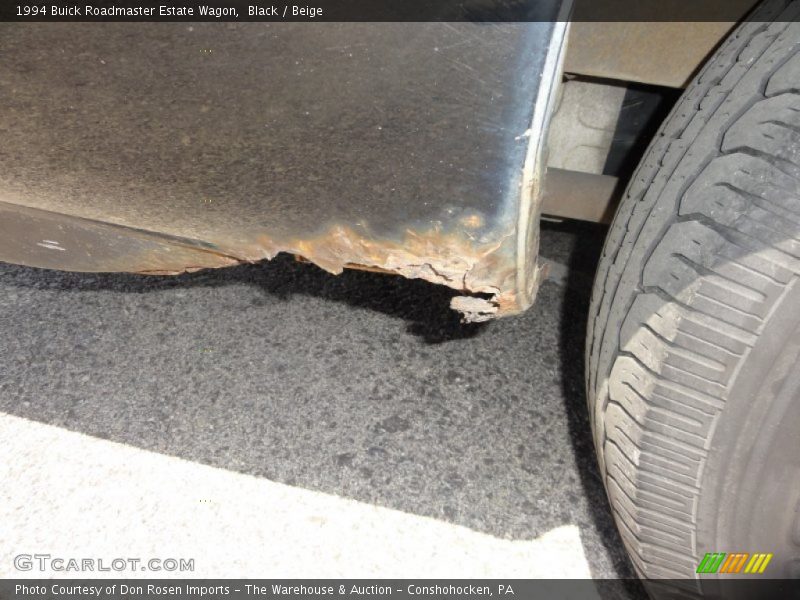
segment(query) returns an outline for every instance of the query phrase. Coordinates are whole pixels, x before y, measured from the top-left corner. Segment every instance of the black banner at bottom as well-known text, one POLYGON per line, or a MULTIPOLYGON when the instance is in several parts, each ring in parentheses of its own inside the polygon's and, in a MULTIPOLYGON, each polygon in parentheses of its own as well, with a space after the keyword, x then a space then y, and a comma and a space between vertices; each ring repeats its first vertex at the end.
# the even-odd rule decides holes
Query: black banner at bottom
POLYGON ((645 582, 634 580, 408 580, 358 579, 344 580, 212 579, 12 579, 0 580, 0 600, 236 600, 328 598, 341 600, 350 599, 379 599, 394 598, 408 600, 423 598, 472 599, 484 598, 565 599, 577 600, 592 599, 615 599, 664 598, 759 599, 772 598, 789 599, 800 598, 800 580, 759 579, 761 578, 717 580, 664 580, 645 582))

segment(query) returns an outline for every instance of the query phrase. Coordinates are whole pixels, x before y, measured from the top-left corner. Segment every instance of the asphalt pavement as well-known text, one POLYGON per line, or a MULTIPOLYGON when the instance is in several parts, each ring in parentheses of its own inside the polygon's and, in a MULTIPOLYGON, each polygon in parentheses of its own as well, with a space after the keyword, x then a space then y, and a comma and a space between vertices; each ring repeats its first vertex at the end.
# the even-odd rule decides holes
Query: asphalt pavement
MULTIPOLYGON (((292 506, 303 504, 297 494, 311 493, 315 503, 327 498, 368 515, 345 522, 397 523, 380 543, 402 549, 409 561, 433 531, 450 546, 483 549, 481 574, 491 576, 525 575, 526 548, 547 553, 547 541, 558 538, 562 554, 552 554, 550 566, 527 575, 584 573, 597 579, 634 576, 613 522, 595 463, 584 394, 583 349, 590 284, 605 230, 589 224, 544 224, 541 254, 553 263, 552 278, 542 286, 536 305, 526 314, 486 324, 463 325, 447 305, 453 292, 425 282, 351 270, 337 277, 286 256, 265 263, 171 277, 64 273, 0 264, 0 424, 0 445, 26 467, 0 469, 1 516, 7 542, 0 555, 11 555, 22 546, 48 547, 53 541, 52 494, 64 501, 80 490, 82 522, 69 525, 78 537, 83 526, 94 536, 128 526, 133 514, 119 508, 148 481, 147 473, 161 473, 162 489, 178 481, 213 481, 211 497, 191 500, 219 505, 208 518, 226 519, 226 503, 242 513, 235 526, 246 532, 263 515, 283 511, 282 524, 293 523, 292 506), (257 483, 280 486, 270 498, 257 483), (505 551, 516 557, 502 565, 505 551), (72 484, 58 488, 65 476, 72 484)), ((363 573, 341 534, 326 538, 327 560, 351 561, 337 573, 363 573)), ((631 583, 603 586, 603 597, 639 597, 641 589, 631 583)), ((437 575, 461 575, 463 566, 440 550, 437 575)), ((422 564, 390 567, 408 577, 431 575, 422 564)), ((291 541, 271 539, 272 549, 291 541)), ((213 545, 200 535, 191 543, 213 545)), ((241 553, 259 553, 259 548, 243 547, 241 553)), ((306 538, 306 549, 323 543, 306 538)), ((144 537, 159 538, 153 528, 144 537)))

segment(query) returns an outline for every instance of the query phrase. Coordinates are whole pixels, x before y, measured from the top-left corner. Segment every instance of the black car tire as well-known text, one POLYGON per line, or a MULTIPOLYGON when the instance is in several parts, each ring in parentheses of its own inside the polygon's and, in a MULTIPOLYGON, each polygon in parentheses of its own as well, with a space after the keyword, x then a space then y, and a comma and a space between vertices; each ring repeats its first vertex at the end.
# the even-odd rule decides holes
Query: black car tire
POLYGON ((699 592, 714 588, 713 578, 728 575, 695 573, 706 552, 773 553, 765 573, 773 577, 800 577, 800 209, 800 0, 767 1, 723 43, 685 92, 657 134, 630 183, 610 229, 596 277, 590 313, 587 349, 588 402, 600 468, 619 530, 637 572, 644 577, 679 579, 699 592))

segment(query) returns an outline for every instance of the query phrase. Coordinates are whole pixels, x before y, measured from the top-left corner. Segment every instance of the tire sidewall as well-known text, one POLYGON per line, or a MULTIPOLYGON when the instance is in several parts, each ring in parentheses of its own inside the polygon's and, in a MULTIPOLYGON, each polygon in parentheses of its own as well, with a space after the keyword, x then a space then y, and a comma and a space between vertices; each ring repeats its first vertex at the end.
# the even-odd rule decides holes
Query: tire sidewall
POLYGON ((790 577, 792 565, 800 561, 800 548, 796 544, 800 495, 800 482, 786 477, 800 469, 800 405, 795 401, 800 385, 800 291, 800 283, 795 279, 731 384, 728 398, 711 439, 711 447, 702 478, 701 493, 698 500, 697 535, 697 554, 702 557, 706 552, 762 552, 775 554, 768 573, 768 577, 790 577), (787 431, 796 433, 788 437, 790 444, 787 448, 787 431))

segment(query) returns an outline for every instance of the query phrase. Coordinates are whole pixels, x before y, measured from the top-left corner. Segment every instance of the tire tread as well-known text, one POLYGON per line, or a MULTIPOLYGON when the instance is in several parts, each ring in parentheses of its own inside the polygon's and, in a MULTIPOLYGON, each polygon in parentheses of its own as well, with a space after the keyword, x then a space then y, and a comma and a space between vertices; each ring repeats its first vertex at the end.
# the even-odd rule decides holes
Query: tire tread
POLYGON ((590 311, 587 344, 587 385, 591 419, 602 473, 622 537, 637 571, 645 577, 694 577, 699 553, 696 537, 698 499, 716 424, 737 373, 770 316, 777 310, 800 269, 800 91, 795 83, 800 80, 800 0, 774 0, 762 4, 750 20, 735 31, 700 72, 663 125, 632 178, 608 236, 597 273, 590 311))

